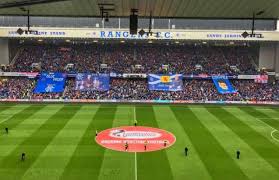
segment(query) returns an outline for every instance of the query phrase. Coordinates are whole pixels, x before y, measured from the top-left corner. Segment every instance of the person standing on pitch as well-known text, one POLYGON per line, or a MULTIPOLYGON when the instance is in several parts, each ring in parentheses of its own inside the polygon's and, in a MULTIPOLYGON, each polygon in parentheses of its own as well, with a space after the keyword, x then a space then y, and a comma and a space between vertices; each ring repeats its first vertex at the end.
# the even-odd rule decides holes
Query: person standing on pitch
POLYGON ((7 135, 9 132, 9 130, 6 126, 5 131, 7 135))
POLYGON ((167 140, 164 140, 164 147, 168 146, 167 145, 167 140))
POLYGON ((144 149, 146 152, 147 148, 147 143, 148 143, 146 139, 144 142, 144 149))
POLYGON ((134 120, 134 125, 136 128, 137 124, 137 120, 134 120))
POLYGON ((25 153, 22 153, 21 157, 21 161, 25 161, 25 153))
POLYGON ((237 159, 240 159, 240 151, 238 150, 237 149, 236 154, 237 159))
POLYGON ((185 147, 185 156, 189 155, 188 154, 188 149, 189 148, 185 147))
POLYGON ((97 138, 98 134, 98 131, 96 130, 95 135, 97 138))
POLYGON ((125 142, 125 151, 128 151, 128 144, 129 143, 125 142))

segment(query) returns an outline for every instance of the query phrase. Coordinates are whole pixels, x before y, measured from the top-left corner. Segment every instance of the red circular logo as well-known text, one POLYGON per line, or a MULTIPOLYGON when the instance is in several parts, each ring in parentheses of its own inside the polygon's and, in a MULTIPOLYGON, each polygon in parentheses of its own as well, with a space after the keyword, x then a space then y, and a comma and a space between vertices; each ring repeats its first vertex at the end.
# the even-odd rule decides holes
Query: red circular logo
POLYGON ((161 129, 148 127, 138 126, 127 126, 123 127, 119 127, 115 128, 107 129, 99 133, 96 137, 96 142, 100 145, 106 148, 118 151, 131 152, 146 152, 155 151, 167 148, 174 144, 176 140, 175 136, 171 133, 167 131, 161 129))

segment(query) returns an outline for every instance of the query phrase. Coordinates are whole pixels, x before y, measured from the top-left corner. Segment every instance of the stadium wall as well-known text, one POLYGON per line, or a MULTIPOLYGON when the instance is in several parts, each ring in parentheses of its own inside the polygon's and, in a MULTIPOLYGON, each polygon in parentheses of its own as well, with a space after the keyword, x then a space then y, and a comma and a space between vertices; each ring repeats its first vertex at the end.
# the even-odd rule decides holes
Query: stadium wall
POLYGON ((269 69, 274 69, 274 63, 276 56, 276 46, 274 44, 268 43, 269 44, 264 43, 262 45, 261 43, 259 54, 259 67, 260 69, 264 68, 269 69))
MULTIPOLYGON (((153 36, 147 36, 146 34, 142 36, 138 35, 129 35, 129 29, 110 29, 88 28, 52 28, 32 27, 33 33, 18 35, 17 31, 19 27, 0 27, 0 37, 5 38, 75 38, 98 39, 107 39, 105 40, 114 39, 118 39, 141 40, 147 39, 162 40, 222 40, 235 41, 233 40, 242 41, 259 41, 274 42, 279 41, 279 32, 275 31, 257 31, 257 35, 251 37, 243 38, 242 34, 245 30, 236 30, 238 31, 230 30, 186 30, 164 29, 153 29, 153 36)), ((24 31, 27 28, 21 27, 24 31)))
POLYGON ((5 65, 9 64, 9 46, 8 39, 0 39, 0 58, 1 56, 0 60, 0 64, 4 64, 5 65))
POLYGON ((259 67, 260 69, 265 68, 270 70, 274 70, 277 74, 279 71, 279 43, 273 44, 275 43, 261 43, 260 47, 259 56, 259 67))
POLYGON ((279 73, 279 43, 277 43, 276 48, 276 52, 275 50, 276 55, 275 64, 275 71, 278 75, 279 73))

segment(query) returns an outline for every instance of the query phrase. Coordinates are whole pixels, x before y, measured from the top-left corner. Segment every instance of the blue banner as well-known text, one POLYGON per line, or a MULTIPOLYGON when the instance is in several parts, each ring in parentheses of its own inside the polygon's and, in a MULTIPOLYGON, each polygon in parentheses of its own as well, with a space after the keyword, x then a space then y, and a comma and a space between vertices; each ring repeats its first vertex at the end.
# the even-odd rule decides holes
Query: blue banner
POLYGON ((65 81, 66 75, 61 73, 41 73, 40 78, 34 90, 34 93, 57 93, 62 92, 64 91, 65 81))
POLYGON ((79 73, 78 75, 77 73, 76 79, 75 90, 85 91, 89 90, 104 91, 108 91, 110 87, 109 84, 110 78, 109 74, 95 74, 79 73))
POLYGON ((181 91, 183 86, 183 83, 182 78, 183 78, 182 74, 167 75, 155 74, 149 74, 148 77, 148 82, 149 90, 166 91, 181 91))
POLYGON ((212 76, 212 79, 217 90, 220 94, 224 94, 235 93, 237 92, 231 84, 228 78, 229 77, 223 76, 212 76))

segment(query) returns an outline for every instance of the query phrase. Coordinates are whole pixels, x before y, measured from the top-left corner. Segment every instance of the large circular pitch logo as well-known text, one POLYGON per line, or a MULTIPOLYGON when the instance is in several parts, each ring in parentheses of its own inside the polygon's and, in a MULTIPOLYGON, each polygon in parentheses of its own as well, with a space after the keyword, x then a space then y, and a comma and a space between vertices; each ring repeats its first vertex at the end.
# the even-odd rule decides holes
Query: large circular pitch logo
POLYGON ((131 131, 123 129, 115 129, 117 130, 112 130, 109 135, 112 137, 118 138, 133 139, 149 139, 156 138, 161 136, 161 134, 157 132, 147 131, 134 131, 136 130, 131 131))
POLYGON ((176 139, 174 135, 167 131, 161 129, 148 127, 138 126, 137 127, 133 126, 126 126, 124 127, 119 127, 105 130, 99 133, 96 137, 96 142, 100 145, 106 148, 118 151, 131 152, 146 152, 155 151, 167 148, 171 146, 175 143, 176 139))

